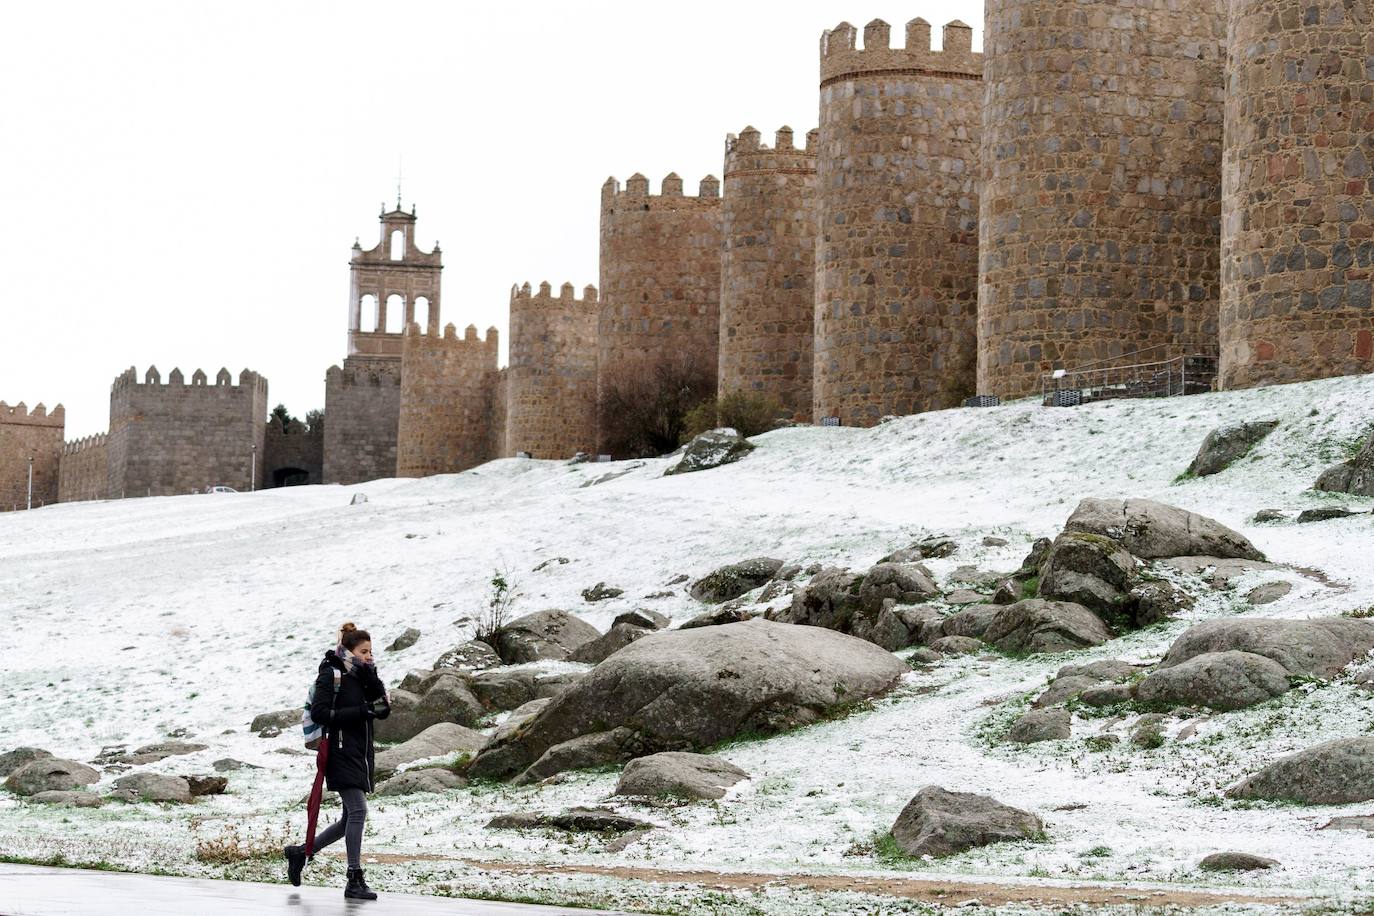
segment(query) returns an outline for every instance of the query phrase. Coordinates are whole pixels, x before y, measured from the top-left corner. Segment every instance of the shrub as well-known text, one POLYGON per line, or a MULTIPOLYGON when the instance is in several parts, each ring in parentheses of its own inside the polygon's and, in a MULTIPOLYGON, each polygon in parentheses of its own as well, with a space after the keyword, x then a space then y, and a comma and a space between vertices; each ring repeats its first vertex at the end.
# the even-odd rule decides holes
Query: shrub
POLYGON ((694 436, 718 427, 731 427, 747 438, 776 428, 784 411, 782 405, 772 396, 736 390, 715 399, 702 402, 687 415, 682 441, 686 442, 694 436))
MULTIPOLYGON (((194 855, 198 861, 214 864, 230 864, 255 859, 276 859, 282 855, 281 849, 291 840, 290 824, 284 824, 277 832, 267 827, 256 833, 241 832, 238 824, 228 821, 218 833, 210 836, 197 836, 194 855)), ((192 825, 194 829, 200 825, 196 822, 192 825)))
POLYGON ((672 452, 680 444, 688 415, 693 409, 715 397, 716 366, 687 353, 674 353, 650 362, 625 361, 606 375, 598 398, 598 424, 602 451, 621 457, 650 457, 672 452))

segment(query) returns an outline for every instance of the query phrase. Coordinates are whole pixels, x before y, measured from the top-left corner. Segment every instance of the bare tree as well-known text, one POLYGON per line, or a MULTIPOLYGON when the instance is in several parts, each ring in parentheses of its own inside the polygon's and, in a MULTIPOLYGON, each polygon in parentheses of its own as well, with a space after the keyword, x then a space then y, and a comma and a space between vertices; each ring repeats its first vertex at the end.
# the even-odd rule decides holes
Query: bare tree
POLYGON ((648 457, 668 453, 677 448, 686 425, 686 417, 692 409, 714 397, 716 384, 715 366, 687 352, 675 352, 650 362, 626 361, 605 375, 599 395, 598 422, 602 450, 621 457, 648 457))

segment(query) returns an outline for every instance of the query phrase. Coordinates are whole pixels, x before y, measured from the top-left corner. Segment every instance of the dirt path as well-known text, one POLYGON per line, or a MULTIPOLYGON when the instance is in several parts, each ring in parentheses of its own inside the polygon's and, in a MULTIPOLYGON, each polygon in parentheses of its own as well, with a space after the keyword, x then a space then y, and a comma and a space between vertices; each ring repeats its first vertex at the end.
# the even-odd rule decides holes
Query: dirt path
POLYGON ((973 900, 984 906, 1023 904, 1051 907, 1079 904, 1104 906, 1126 904, 1193 908, 1230 904, 1293 905, 1307 901, 1301 897, 1251 895, 1232 892, 1188 889, 1177 886, 1138 888, 1123 884, 1089 883, 1054 885, 1018 882, 879 876, 813 875, 776 873, 720 872, 701 870, 682 870, 622 866, 566 865, 488 861, 438 855, 406 855, 369 853, 368 858, 390 864, 427 861, 453 861, 484 871, 538 875, 581 874, 651 882, 695 884, 715 888, 756 890, 780 886, 824 892, 858 892, 910 899, 937 905, 955 905, 973 900))

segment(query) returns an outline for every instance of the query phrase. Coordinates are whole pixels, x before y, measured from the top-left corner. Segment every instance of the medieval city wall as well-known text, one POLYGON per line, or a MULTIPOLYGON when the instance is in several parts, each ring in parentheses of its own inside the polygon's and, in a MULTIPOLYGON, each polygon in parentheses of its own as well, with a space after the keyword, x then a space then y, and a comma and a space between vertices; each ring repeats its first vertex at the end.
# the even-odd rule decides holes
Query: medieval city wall
POLYGON ((1127 4, 1104 0, 988 0, 985 9, 986 104, 983 111, 978 376, 978 392, 1014 398, 1040 390, 1042 376, 1056 369, 1072 369, 1119 360, 1146 361, 1215 350, 1219 283, 1222 114, 1225 14, 1222 0, 1127 4))
POLYGON ((450 323, 441 338, 421 334, 418 325, 411 325, 406 334, 402 362, 396 476, 417 477, 459 472, 490 460, 492 437, 492 401, 498 365, 498 335, 495 328, 489 328, 485 339, 479 338, 476 327, 469 325, 461 340, 450 323))
POLYGON ((566 459, 580 452, 592 453, 596 443, 596 393, 599 304, 596 287, 587 286, 581 299, 576 298, 573 285, 565 282, 556 296, 546 281, 533 293, 529 284, 512 289, 509 309, 510 331, 509 365, 506 371, 505 434, 503 449, 493 457, 510 457, 522 451, 537 459, 566 459))
POLYGON ((163 385, 159 371, 152 366, 140 383, 132 367, 116 378, 111 390, 110 428, 107 443, 111 498, 188 494, 221 484, 243 491, 262 485, 268 389, 267 380, 253 371, 243 369, 235 385, 229 372, 221 368, 212 385, 203 370, 194 372, 188 384, 180 370, 174 368, 163 385))
POLYGON ((929 24, 918 18, 907 24, 904 48, 890 48, 890 26, 878 19, 864 27, 863 48, 856 47, 856 28, 844 22, 821 38, 819 148, 817 152, 817 224, 814 407, 816 417, 836 417, 846 425, 871 425, 890 414, 901 415, 954 406, 973 393, 976 357, 976 305, 978 261, 978 167, 983 95, 983 55, 971 52, 971 28, 957 21, 944 26, 944 50, 932 50, 929 24))
POLYGON ((107 434, 101 433, 65 443, 62 449, 59 474, 58 501, 62 503, 104 499, 108 498, 110 486, 107 440, 107 434))
POLYGON ((1370 295, 1374 270, 1374 1, 1320 2, 1289 0, 1230 0, 1222 227, 1221 386, 1237 388, 1367 372, 1374 368, 1374 305, 1370 295))
POLYGON ((684 196, 682 180, 673 173, 664 178, 659 195, 650 195, 648 179, 638 173, 627 180, 624 190, 613 177, 602 188, 600 235, 600 304, 598 326, 598 398, 615 377, 642 375, 644 368, 666 360, 681 362, 714 381, 719 354, 719 304, 721 279, 720 182, 709 176, 700 182, 698 196, 684 196))
POLYGON ((279 486, 317 484, 322 482, 324 441, 323 431, 309 430, 303 422, 296 419, 284 424, 275 416, 268 420, 265 432, 265 466, 263 476, 263 488, 271 488, 279 486))
POLYGON ((513 452, 508 453, 508 438, 509 368, 502 368, 496 373, 492 387, 490 433, 487 453, 491 459, 513 456, 513 452))
POLYGON ((748 126, 736 137, 727 137, 722 205, 722 271, 718 388, 722 395, 737 391, 776 399, 787 418, 808 423, 811 419, 815 308, 815 252, 816 130, 807 135, 804 148, 796 148, 790 127, 777 130, 773 146, 761 143, 759 131, 748 126))
POLYGON ((401 399, 401 359, 352 356, 345 359, 342 366, 333 366, 326 372, 326 417, 324 439, 323 483, 351 484, 396 476, 397 438, 401 399))
POLYGON ((29 505, 29 459, 32 458, 32 504, 35 508, 57 502, 59 497, 59 471, 65 423, 65 410, 60 404, 49 413, 43 404, 38 404, 31 410, 22 402, 12 407, 0 400, 0 511, 23 509, 29 505))

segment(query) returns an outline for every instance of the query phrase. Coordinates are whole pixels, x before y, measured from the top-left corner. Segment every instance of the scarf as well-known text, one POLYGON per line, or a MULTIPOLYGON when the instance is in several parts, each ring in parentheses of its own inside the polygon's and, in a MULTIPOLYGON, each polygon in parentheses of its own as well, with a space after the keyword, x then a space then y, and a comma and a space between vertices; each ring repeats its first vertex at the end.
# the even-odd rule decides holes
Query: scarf
POLYGON ((352 673, 353 669, 355 665, 363 665, 369 667, 374 667, 374 663, 364 662, 358 659, 348 650, 341 644, 337 646, 335 651, 338 658, 343 662, 346 673, 352 673))

